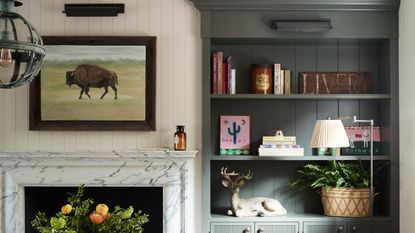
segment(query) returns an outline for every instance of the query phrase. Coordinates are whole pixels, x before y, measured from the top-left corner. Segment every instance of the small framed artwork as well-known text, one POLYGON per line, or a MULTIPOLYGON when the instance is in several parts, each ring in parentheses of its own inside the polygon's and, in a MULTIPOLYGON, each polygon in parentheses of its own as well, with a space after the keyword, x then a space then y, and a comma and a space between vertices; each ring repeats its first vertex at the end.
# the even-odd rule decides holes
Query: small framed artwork
POLYGON ((251 152, 249 150, 250 148, 250 116, 243 116, 222 115, 220 118, 220 155, 247 155, 251 152))
POLYGON ((137 130, 148 131, 155 130, 155 111, 156 37, 47 37, 43 37, 46 50, 46 56, 40 74, 32 83, 30 89, 29 126, 30 130, 137 130))

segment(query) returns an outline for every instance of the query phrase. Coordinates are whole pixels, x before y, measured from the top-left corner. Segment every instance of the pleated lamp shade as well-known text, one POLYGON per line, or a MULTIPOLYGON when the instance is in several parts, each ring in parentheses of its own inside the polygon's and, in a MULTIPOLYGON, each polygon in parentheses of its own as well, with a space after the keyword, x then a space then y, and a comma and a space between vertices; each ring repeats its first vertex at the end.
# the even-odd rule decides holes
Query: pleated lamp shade
POLYGON ((345 147, 349 147, 349 141, 345 130, 341 120, 317 120, 312 136, 310 144, 310 148, 330 148, 345 147))

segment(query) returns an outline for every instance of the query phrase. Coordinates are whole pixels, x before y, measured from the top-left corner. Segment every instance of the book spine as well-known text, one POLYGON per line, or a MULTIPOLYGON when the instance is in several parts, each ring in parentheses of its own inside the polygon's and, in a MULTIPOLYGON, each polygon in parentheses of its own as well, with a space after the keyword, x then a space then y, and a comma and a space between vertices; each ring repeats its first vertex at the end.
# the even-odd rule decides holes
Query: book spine
POLYGON ((218 94, 218 60, 218 54, 215 52, 214 52, 212 57, 212 93, 214 94, 218 94))
POLYGON ((283 70, 281 70, 280 79, 280 89, 279 93, 282 94, 284 94, 284 81, 285 71, 283 70))
POLYGON ((230 94, 236 94, 236 69, 232 68, 234 69, 231 69, 231 90, 230 94))
POLYGON ((226 58, 227 74, 227 92, 225 93, 230 94, 231 94, 231 71, 232 67, 231 69, 232 60, 231 56, 229 56, 226 58))
POLYGON ((287 94, 291 94, 291 70, 285 70, 285 75, 284 82, 285 82, 284 86, 285 90, 284 93, 287 94))
POLYGON ((281 64, 274 64, 274 94, 281 94, 280 91, 280 76, 281 68, 281 64))
POLYGON ((223 76, 222 72, 223 74, 223 52, 218 52, 217 61, 217 66, 218 72, 217 70, 218 76, 218 94, 222 94, 222 85, 223 81, 222 80, 223 76))
POLYGON ((226 63, 223 63, 222 66, 222 94, 227 94, 227 88, 228 84, 227 75, 227 67, 226 63))

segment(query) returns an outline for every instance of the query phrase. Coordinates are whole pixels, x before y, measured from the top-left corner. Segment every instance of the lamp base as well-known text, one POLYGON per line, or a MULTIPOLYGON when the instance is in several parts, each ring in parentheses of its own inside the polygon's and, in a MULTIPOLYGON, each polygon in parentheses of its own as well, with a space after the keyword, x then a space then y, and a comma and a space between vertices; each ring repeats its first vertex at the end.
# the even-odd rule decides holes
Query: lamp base
POLYGON ((322 156, 340 156, 340 148, 317 148, 317 155, 322 156))

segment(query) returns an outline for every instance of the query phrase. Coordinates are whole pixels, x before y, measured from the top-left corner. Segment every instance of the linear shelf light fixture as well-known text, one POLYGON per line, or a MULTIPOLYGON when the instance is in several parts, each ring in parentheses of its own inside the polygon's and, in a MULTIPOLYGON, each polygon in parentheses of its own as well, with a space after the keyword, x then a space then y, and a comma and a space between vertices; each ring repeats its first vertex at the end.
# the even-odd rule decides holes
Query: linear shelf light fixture
POLYGON ((329 19, 315 19, 303 20, 297 19, 293 20, 281 19, 274 19, 276 20, 272 20, 271 28, 276 30, 278 32, 327 32, 333 28, 331 24, 331 20, 329 19))
POLYGON ((65 13, 67 17, 111 17, 118 16, 119 13, 124 13, 125 9, 125 5, 116 3, 117 4, 65 4, 63 13, 65 13))

